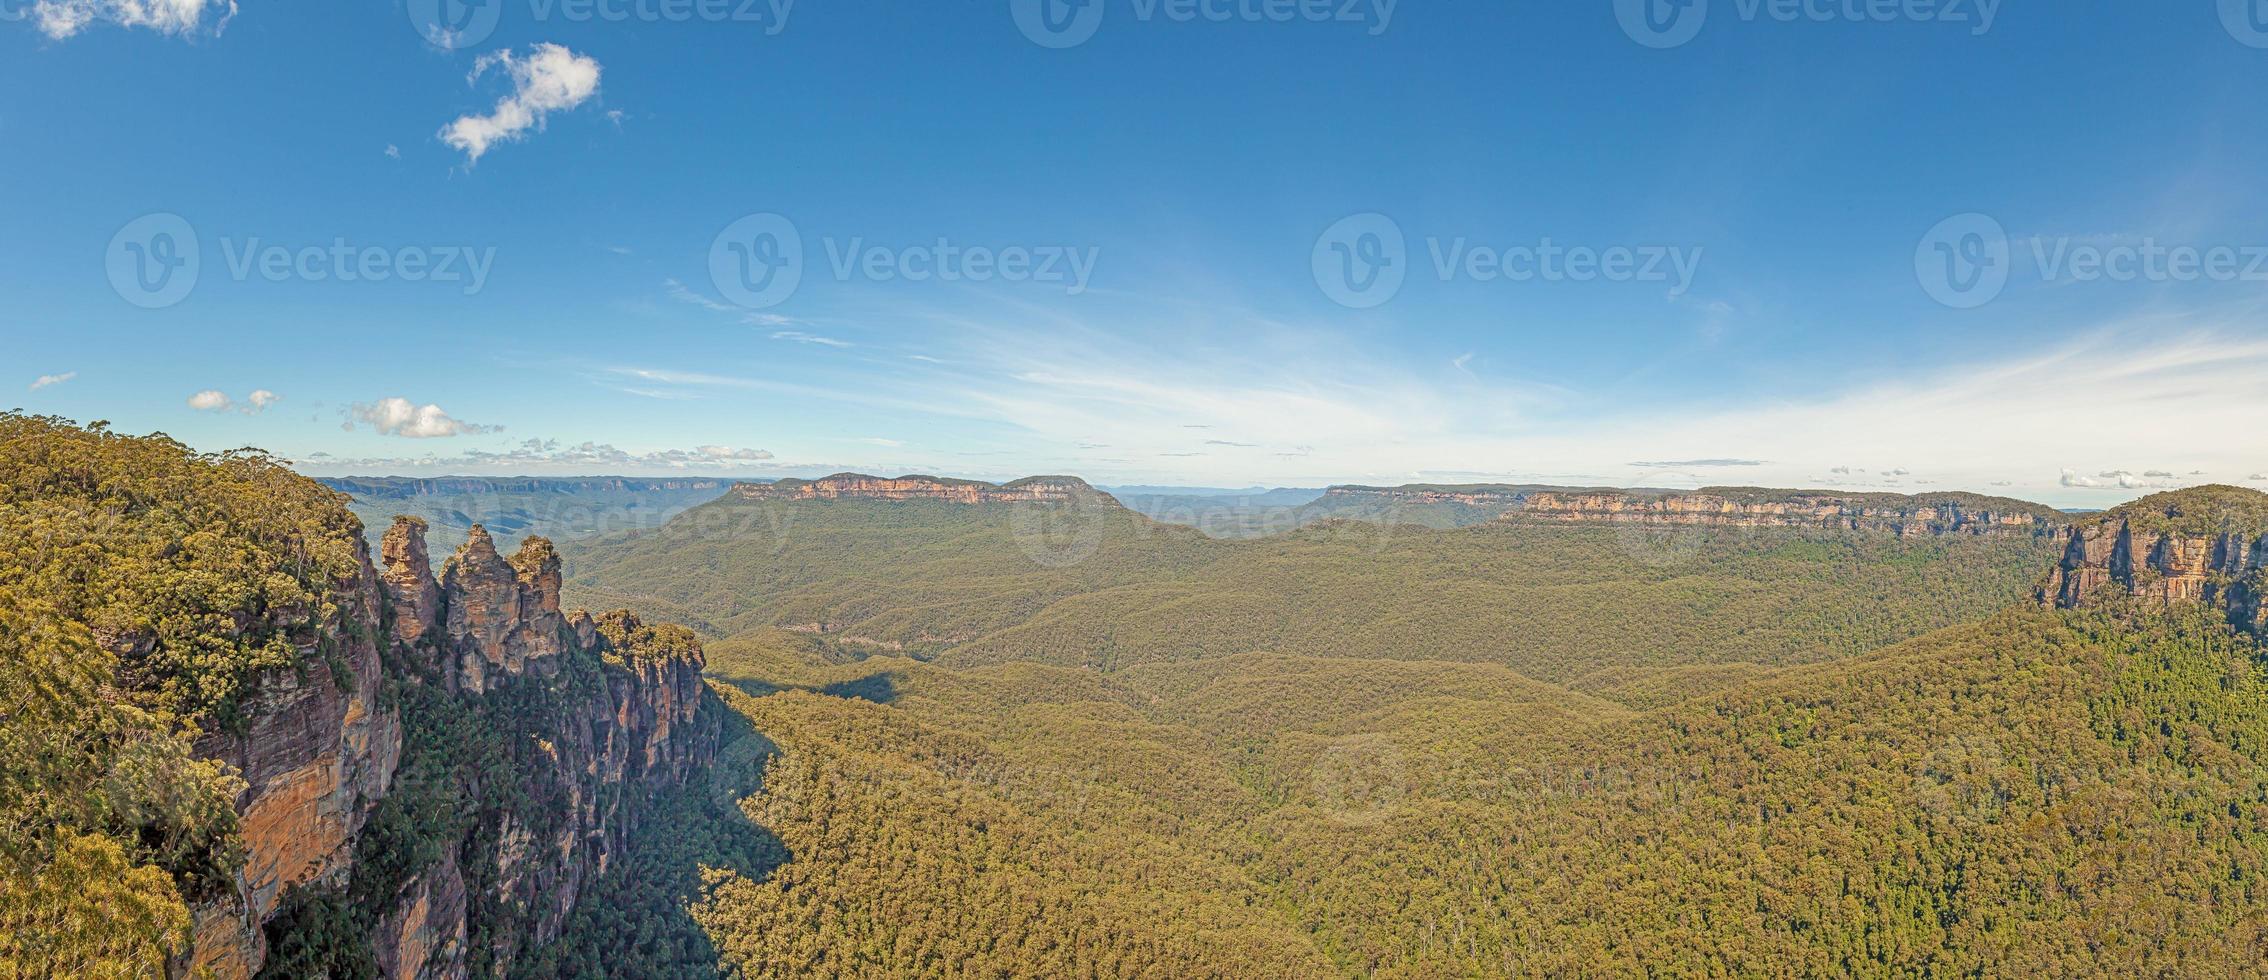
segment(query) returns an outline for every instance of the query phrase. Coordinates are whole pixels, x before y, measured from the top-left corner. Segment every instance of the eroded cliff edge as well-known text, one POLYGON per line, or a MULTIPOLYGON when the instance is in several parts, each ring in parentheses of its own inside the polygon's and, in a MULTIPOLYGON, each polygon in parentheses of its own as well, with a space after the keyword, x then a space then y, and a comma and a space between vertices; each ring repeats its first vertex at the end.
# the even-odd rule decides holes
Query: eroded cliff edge
POLYGON ((454 977, 494 974, 558 936, 587 889, 625 852, 648 802, 689 779, 718 750, 722 711, 702 684, 702 650, 687 630, 645 624, 625 611, 598 617, 561 610, 559 560, 548 541, 532 537, 508 560, 479 528, 436 576, 424 544, 422 521, 402 519, 382 539, 383 573, 366 565, 337 624, 348 671, 263 678, 244 733, 210 743, 210 753, 241 768, 249 786, 240 800, 246 859, 234 895, 200 907, 190 968, 223 977, 329 975, 370 972, 389 977, 454 977))
POLYGON ((2030 537, 2052 534, 2069 525, 2068 517, 2046 506, 2009 498, 1958 492, 1913 495, 1713 486, 1691 491, 1561 487, 1534 485, 1412 485, 1399 487, 1333 486, 1319 503, 1323 509, 1339 508, 1393 516, 1403 509, 1453 507, 1482 519, 1565 524, 1637 524, 1661 526, 1777 527, 1884 532, 1906 537, 1965 535, 2030 537))
POLYGON ((2158 606, 2198 602, 2224 609, 2233 627, 2257 634, 2268 634, 2268 608, 2263 605, 2268 590, 2268 494, 2232 486, 2207 486, 2146 497, 2091 518, 2071 528, 2062 559, 2038 591, 2041 603, 2069 609, 2132 601, 2158 606))

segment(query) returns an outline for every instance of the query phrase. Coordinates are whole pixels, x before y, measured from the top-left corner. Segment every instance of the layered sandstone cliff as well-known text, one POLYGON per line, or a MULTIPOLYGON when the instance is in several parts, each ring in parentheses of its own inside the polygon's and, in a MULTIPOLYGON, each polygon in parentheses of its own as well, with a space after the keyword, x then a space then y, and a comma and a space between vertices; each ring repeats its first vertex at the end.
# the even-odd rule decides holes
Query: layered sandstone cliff
POLYGON ((2149 497, 2110 511, 2071 529, 2063 558, 2038 592, 2041 603, 2066 608, 2078 608, 2132 597, 2154 605, 2201 603, 2225 608, 2232 625, 2256 633, 2268 632, 2268 608, 2264 608, 2264 593, 2268 593, 2268 495, 2237 487, 2204 487, 2149 497))
POLYGON ((350 871, 355 843, 374 801, 388 792, 402 743, 401 717, 381 697, 385 682, 380 645, 381 590, 359 541, 363 561, 358 576, 339 584, 338 610, 318 633, 336 644, 334 661, 341 669, 278 670, 260 678, 244 708, 243 730, 209 735, 198 742, 198 755, 224 760, 238 770, 247 787, 235 802, 246 858, 225 895, 197 906, 191 970, 222 978, 249 977, 267 956, 262 926, 275 912, 288 888, 341 879, 350 871))
POLYGON ((732 496, 754 500, 868 499, 879 500, 934 500, 967 504, 1015 502, 1066 502, 1102 494, 1078 478, 1040 476, 999 484, 921 476, 885 478, 856 474, 839 474, 815 480, 788 479, 769 484, 742 483, 732 488, 732 496))
MULTIPOLYGON (((722 727, 702 681, 703 657, 691 634, 674 627, 649 627, 625 611, 595 619, 584 612, 562 613, 560 562, 549 541, 530 537, 510 560, 501 556, 478 526, 440 575, 443 629, 409 652, 487 728, 508 732, 512 785, 490 789, 531 805, 486 813, 400 890, 370 936, 381 971, 390 976, 464 976, 473 963, 505 963, 557 937, 586 890, 627 847, 644 800, 691 777, 716 751, 722 727)), ((389 566, 385 579, 398 604, 424 593, 431 571, 416 564, 423 549, 403 549, 404 562, 389 566)), ((388 535, 415 536, 416 527, 405 520, 388 535)))
MULTIPOLYGON (((288 906, 316 895, 378 895, 372 907, 346 909, 351 921, 367 922, 367 960, 387 977, 459 977, 501 966, 556 937, 590 886, 626 850, 646 800, 687 780, 715 754, 722 721, 702 682, 703 656, 689 633, 674 627, 650 627, 625 612, 601 618, 561 611, 559 559, 547 541, 532 538, 507 560, 479 528, 435 577, 419 521, 404 518, 383 536, 383 573, 365 562, 326 634, 337 646, 339 670, 280 671, 261 679, 240 733, 206 739, 199 751, 237 766, 249 786, 238 801, 247 858, 230 895, 199 907, 189 970, 224 978, 252 976, 268 965, 277 929, 290 929, 288 906), (451 806, 463 811, 450 839, 420 842, 434 855, 420 867, 380 874, 358 861, 358 841, 390 793, 424 793, 420 807, 451 806), (497 765, 468 777, 453 755, 477 750, 497 765), (419 688, 414 709, 389 708, 419 688), (396 780, 417 766, 420 780, 396 780)), ((387 839, 380 846, 399 852, 411 843, 387 839)))
POLYGON ((1787 527, 1885 532, 1905 538, 1951 535, 2036 536, 2053 533, 2066 523, 2063 516, 2046 507, 2015 500, 1969 494, 1905 495, 1762 490, 1745 488, 1707 488, 1690 492, 1639 493, 1620 491, 1540 491, 1527 494, 1514 514, 1522 520, 1579 523, 1593 522, 1736 527, 1787 527))
POLYGON ((1693 491, 1558 487, 1534 485, 1401 486, 1397 487, 1333 487, 1321 501, 1326 508, 1405 514, 1412 508, 1451 508, 1486 518, 1547 523, 1800 528, 1876 531, 1911 537, 1960 534, 2030 536, 2051 533, 2068 523, 2062 515, 2047 507, 2013 499, 1961 493, 1909 496, 1896 494, 1777 490, 1754 488, 1705 488, 1693 491))

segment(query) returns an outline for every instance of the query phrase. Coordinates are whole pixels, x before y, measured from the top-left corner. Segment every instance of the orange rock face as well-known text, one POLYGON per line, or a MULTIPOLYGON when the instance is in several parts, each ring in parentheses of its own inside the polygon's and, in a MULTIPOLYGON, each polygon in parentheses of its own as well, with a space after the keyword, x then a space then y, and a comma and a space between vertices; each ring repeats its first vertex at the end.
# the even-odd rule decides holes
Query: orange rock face
POLYGON ((310 882, 339 880, 350 867, 354 842, 374 801, 386 793, 399 756, 402 735, 399 716, 381 706, 382 665, 376 645, 379 585, 365 558, 362 576, 343 587, 340 619, 327 631, 340 640, 339 655, 353 682, 343 690, 328 670, 281 670, 260 678, 246 711, 248 722, 243 733, 209 735, 198 743, 199 755, 224 760, 237 768, 248 785, 237 806, 247 858, 229 897, 197 908, 196 943, 191 966, 224 977, 250 976, 265 958, 266 949, 260 926, 275 910, 287 887, 310 882))
POLYGON ((466 542, 446 565, 440 587, 447 608, 444 663, 452 688, 480 692, 490 688, 492 675, 518 676, 532 669, 549 674, 554 659, 564 651, 560 641, 567 623, 560 611, 561 576, 558 558, 547 541, 530 537, 517 558, 525 568, 502 558, 485 529, 475 524, 466 542))
MULTIPOLYGON (((607 618, 630 633, 605 634, 588 614, 560 612, 560 561, 548 542, 533 537, 507 562, 478 528, 438 582, 433 579, 419 522, 397 522, 382 544, 387 568, 382 576, 364 559, 356 580, 341 584, 339 613, 324 631, 343 667, 345 683, 329 669, 285 670, 260 678, 245 706, 245 730, 200 740, 198 754, 230 763, 248 784, 237 805, 246 859, 228 895, 195 909, 193 946, 183 966, 193 975, 251 978, 268 958, 264 930, 293 885, 343 885, 352 879, 358 836, 390 787, 403 750, 402 722, 383 693, 403 678, 387 672, 380 644, 394 644, 405 661, 437 667, 454 692, 470 696, 509 685, 545 685, 536 698, 557 726, 512 776, 534 790, 526 798, 560 801, 564 811, 542 817, 505 812, 475 831, 503 843, 492 867, 460 868, 461 846, 442 847, 440 860, 415 872, 389 908, 371 909, 370 948, 384 977, 462 977, 469 970, 472 936, 490 935, 496 963, 556 938, 577 903, 638 830, 636 803, 691 777, 716 751, 722 723, 709 703, 698 648, 681 643, 654 651, 616 650, 608 635, 636 635, 642 626, 625 612, 607 618), (558 678, 568 656, 603 680, 593 690, 558 678), (481 908, 516 917, 507 925, 472 921, 481 908), (394 630, 382 631, 382 601, 394 603, 394 630)), ((462 704, 497 704, 473 696, 462 704)))
POLYGON ((2234 533, 2199 536, 2137 532, 2127 521, 2110 521, 2073 529, 2062 560, 2038 593, 2042 604, 2074 609, 2101 602, 2107 594, 2132 595, 2157 604, 2202 602, 2226 607, 2233 625, 2256 632, 2268 631, 2268 609, 2264 609, 2261 584, 2268 565, 2268 537, 2234 533))
POLYGON ((413 644, 439 627, 442 604, 441 592, 433 576, 424 536, 427 524, 416 517, 401 517, 387 532, 381 545, 384 568, 380 580, 395 611, 393 634, 398 643, 413 644))

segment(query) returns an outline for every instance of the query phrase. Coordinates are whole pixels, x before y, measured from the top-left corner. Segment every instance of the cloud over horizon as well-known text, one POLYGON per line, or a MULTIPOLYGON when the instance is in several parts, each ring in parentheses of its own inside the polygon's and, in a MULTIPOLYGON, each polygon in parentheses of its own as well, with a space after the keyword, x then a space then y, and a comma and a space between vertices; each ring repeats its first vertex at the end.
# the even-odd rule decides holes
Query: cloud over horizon
POLYGON ((341 428, 352 432, 358 423, 367 425, 378 434, 413 439, 444 438, 501 431, 502 426, 487 426, 469 423, 453 418, 437 404, 418 405, 406 398, 396 396, 383 398, 374 403, 356 403, 347 410, 348 418, 341 428))

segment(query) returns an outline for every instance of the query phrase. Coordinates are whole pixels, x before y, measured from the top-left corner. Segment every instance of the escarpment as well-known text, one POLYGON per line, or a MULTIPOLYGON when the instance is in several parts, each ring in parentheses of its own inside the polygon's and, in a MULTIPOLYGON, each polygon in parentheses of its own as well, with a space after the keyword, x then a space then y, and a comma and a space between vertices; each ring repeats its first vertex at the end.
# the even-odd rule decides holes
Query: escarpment
POLYGON ((1904 538, 1951 535, 2036 536, 2050 534, 2065 524, 2064 516, 2043 506, 2010 499, 1960 493, 1930 495, 1858 494, 1730 488, 1705 488, 1694 492, 1654 493, 1614 491, 1545 491, 1528 494, 1515 515, 1521 519, 1577 523, 1594 522, 1743 527, 1788 527, 1887 532, 1904 538))
POLYGON ((241 734, 207 740, 199 749, 239 768, 249 786, 239 802, 245 859, 234 893, 199 907, 194 947, 182 966, 221 977, 312 975, 336 971, 343 962, 388 978, 493 975, 558 936, 592 884, 626 851, 648 801, 689 779, 717 752, 723 722, 701 678, 704 656, 688 630, 644 624, 626 611, 599 617, 561 611, 559 559, 546 540, 530 539, 508 560, 478 528, 436 578, 423 541, 423 523, 406 517, 384 535, 382 573, 365 564, 335 624, 345 672, 282 672, 262 680, 241 734))
POLYGON ((2268 594, 2268 494, 2231 486, 2209 486, 2151 496, 2112 510, 2072 528, 2062 559, 2037 592, 2042 604, 2066 608, 2087 607, 2130 597, 2154 605, 2197 603, 2223 608, 2233 626, 2254 633, 2268 633, 2268 608, 2264 608, 2264 594, 2268 594))
POLYGON ((737 484, 730 493, 737 498, 753 500, 823 500, 827 499, 934 500, 966 504, 1020 502, 1063 502, 1104 495, 1082 480, 1072 477, 1038 476, 1000 484, 922 476, 887 478, 845 473, 814 480, 788 479, 769 484, 737 484))
POLYGON ((1385 509, 1451 506, 1493 515, 1496 519, 1542 523, 1805 528, 1884 532, 1907 538, 1954 535, 2033 536, 2052 534, 2068 523, 2064 515, 2044 506, 2014 499, 1963 493, 1916 495, 1714 487, 1691 491, 1496 485, 1444 486, 1415 485, 1400 487, 1334 487, 1326 493, 1325 504, 1385 509))

